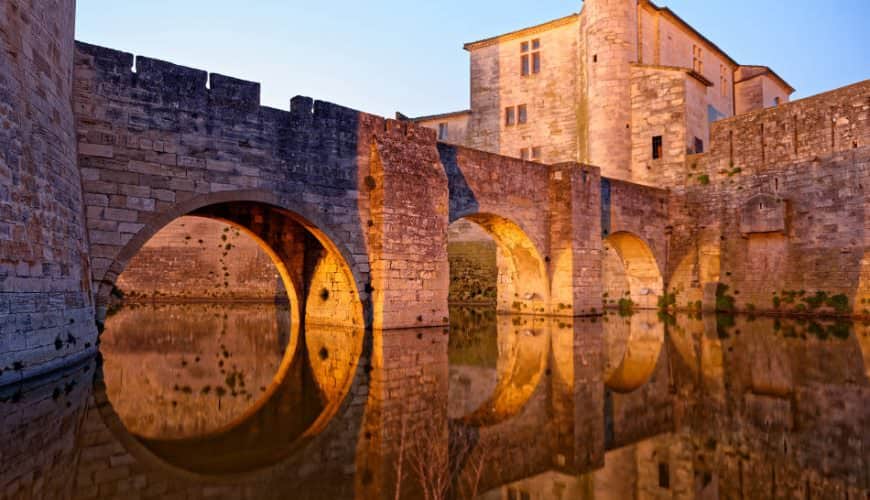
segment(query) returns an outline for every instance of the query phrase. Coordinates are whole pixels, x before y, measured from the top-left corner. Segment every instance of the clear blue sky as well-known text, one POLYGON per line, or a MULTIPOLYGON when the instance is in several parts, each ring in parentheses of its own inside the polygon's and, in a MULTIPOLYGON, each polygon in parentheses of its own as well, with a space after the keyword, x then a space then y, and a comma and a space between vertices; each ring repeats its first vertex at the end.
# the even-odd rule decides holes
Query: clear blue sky
MULTIPOLYGON (((77 0, 76 39, 262 83, 262 104, 285 109, 293 95, 306 95, 390 117, 397 110, 413 116, 468 108, 468 57, 461 44, 542 22, 581 10, 581 0, 353 0, 77 0)), ((742 63, 769 65, 797 89, 796 99, 870 78, 870 0, 659 0, 742 63)))

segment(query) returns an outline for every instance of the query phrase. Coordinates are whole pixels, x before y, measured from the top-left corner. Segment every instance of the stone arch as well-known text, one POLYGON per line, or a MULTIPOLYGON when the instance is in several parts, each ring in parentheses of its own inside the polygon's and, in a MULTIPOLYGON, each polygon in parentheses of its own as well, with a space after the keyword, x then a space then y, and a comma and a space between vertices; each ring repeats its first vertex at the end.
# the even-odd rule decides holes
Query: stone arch
POLYGON ((116 434, 127 436, 131 452, 153 457, 153 461, 168 460, 169 469, 200 475, 249 472, 269 467, 306 446, 321 433, 348 402, 351 388, 359 380, 357 367, 363 355, 367 305, 361 300, 360 285, 367 282, 367 273, 362 273, 352 259, 346 242, 335 238, 336 233, 313 209, 262 191, 236 192, 204 195, 175 206, 154 217, 126 242, 103 274, 100 284, 100 303, 103 312, 115 281, 136 253, 165 225, 181 216, 205 217, 231 224, 253 238, 272 259, 290 296, 292 316, 289 342, 274 377, 261 396, 243 413, 225 425, 206 434, 176 439, 146 438, 129 433, 102 389, 101 414, 116 434), (279 415, 284 415, 280 423, 280 440, 265 432, 279 415), (248 450, 245 460, 232 460, 226 450, 248 450), (287 414, 288 409, 299 409, 299 414, 287 414))
POLYGON ((155 215, 125 243, 101 273, 94 265, 94 280, 97 284, 96 300, 98 319, 104 320, 109 297, 118 277, 130 261, 158 231, 177 218, 190 215, 216 219, 235 226, 253 238, 271 257, 281 275, 288 293, 295 293, 296 305, 293 320, 299 320, 302 304, 308 304, 308 298, 297 293, 302 289, 302 275, 291 276, 288 269, 287 255, 281 255, 282 251, 276 248, 283 238, 270 241, 241 220, 239 213, 233 213, 232 207, 256 207, 273 210, 286 222, 294 224, 305 230, 324 250, 323 258, 331 262, 323 271, 328 272, 338 269, 352 294, 358 299, 348 320, 362 322, 371 316, 362 294, 369 275, 362 272, 347 245, 330 226, 315 207, 304 203, 298 203, 295 199, 260 190, 217 192, 196 197, 155 215))
POLYGON ((664 282, 660 268, 650 247, 643 239, 629 232, 621 231, 609 235, 604 241, 603 270, 602 274, 606 304, 613 307, 618 305, 621 299, 630 298, 634 306, 641 309, 652 309, 658 307, 658 299, 664 294, 664 282))
POLYGON ((658 320, 653 311, 645 311, 628 317, 610 317, 604 325, 606 362, 604 375, 605 385, 612 390, 619 393, 629 393, 643 386, 652 376, 658 363, 665 337, 665 327, 663 322, 658 320))
POLYGON ((546 264, 535 244, 522 227, 510 219, 490 213, 470 213, 458 217, 451 222, 461 219, 471 221, 484 230, 496 242, 498 271, 497 288, 497 310, 502 313, 523 314, 544 314, 550 312, 549 301, 549 288, 546 271, 546 264))

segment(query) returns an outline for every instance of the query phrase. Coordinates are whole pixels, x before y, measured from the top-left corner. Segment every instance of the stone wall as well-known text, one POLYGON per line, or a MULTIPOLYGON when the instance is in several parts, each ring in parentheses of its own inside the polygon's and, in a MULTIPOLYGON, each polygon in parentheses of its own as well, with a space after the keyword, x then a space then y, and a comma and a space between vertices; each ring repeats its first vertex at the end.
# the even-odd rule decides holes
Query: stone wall
POLYGON ((96 329, 94 325, 87 243, 82 205, 80 173, 75 162, 76 145, 71 101, 74 17, 74 1, 56 0, 38 3, 10 0, 0 5, 0 105, 0 385, 58 367, 95 351, 96 329))
POLYGON ((288 300, 280 275, 269 255, 262 249, 257 241, 237 227, 217 221, 195 217, 181 217, 163 228, 151 238, 133 258, 116 283, 127 301, 208 300, 259 300, 263 301, 288 300))
POLYGON ((862 264, 868 243, 865 212, 867 205, 866 188, 870 166, 870 83, 865 82, 817 96, 713 123, 711 152, 688 158, 683 182, 676 186, 670 207, 672 231, 668 269, 670 287, 677 292, 679 306, 702 300, 709 308, 715 307, 717 285, 727 285, 728 289, 719 288, 720 305, 732 301, 737 309, 779 312, 818 313, 863 313, 861 285, 862 264))
MULTIPOLYGON (((462 145, 519 159, 521 149, 540 148, 541 156, 535 160, 550 163, 577 161, 577 94, 578 62, 576 56, 579 44, 577 16, 570 16, 540 29, 535 29, 491 43, 466 46, 470 53, 471 116, 468 128, 468 142, 462 145), (541 63, 540 73, 521 74, 521 44, 539 40, 541 63), (524 124, 505 125, 505 108, 527 105, 528 121, 524 124)), ((528 56, 534 51, 530 46, 528 56)))
MULTIPOLYGON (((126 263, 155 232, 174 219, 206 207, 226 207, 255 202, 272 208, 272 213, 303 226, 330 255, 340 256, 367 311, 366 315, 377 327, 439 325, 446 314, 447 277, 446 260, 447 188, 443 170, 438 168, 434 134, 426 129, 303 98, 294 98, 289 112, 259 106, 259 85, 143 57, 135 58, 130 54, 79 43, 76 58, 76 105, 81 167, 93 255, 93 279, 99 283, 98 300, 102 303, 126 263)), ((236 214, 251 224, 260 224, 254 215, 236 214)), ((298 274, 300 266, 286 262, 287 268, 298 274)))

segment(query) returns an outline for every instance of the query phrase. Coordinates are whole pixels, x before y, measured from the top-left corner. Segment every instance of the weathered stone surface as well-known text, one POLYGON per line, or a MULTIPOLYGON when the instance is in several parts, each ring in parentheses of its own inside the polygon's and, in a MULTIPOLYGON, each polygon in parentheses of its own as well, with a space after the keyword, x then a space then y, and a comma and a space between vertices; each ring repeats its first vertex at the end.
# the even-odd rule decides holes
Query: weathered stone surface
MULTIPOLYGON (((16 0, 0 4, 0 93, 0 262, 0 304, 8 303, 9 307, 0 311, 0 385, 55 368, 95 351, 96 330, 93 319, 88 256, 81 187, 82 175, 75 161, 76 148, 72 104, 72 76, 74 1, 59 0, 37 4, 16 0)), ((93 151, 97 155, 104 155, 104 151, 93 151)), ((94 175, 86 171, 85 178, 94 175)))

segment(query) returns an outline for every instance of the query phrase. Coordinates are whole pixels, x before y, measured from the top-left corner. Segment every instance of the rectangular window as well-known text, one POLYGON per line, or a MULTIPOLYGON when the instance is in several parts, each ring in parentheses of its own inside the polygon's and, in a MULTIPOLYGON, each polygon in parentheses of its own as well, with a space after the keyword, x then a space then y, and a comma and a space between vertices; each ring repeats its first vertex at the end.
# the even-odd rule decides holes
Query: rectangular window
POLYGON ((727 97, 729 94, 728 89, 729 85, 728 74, 728 68, 724 65, 720 65, 720 95, 723 97, 727 97))
POLYGON ((448 133, 448 124, 446 123, 440 123, 438 127, 438 139, 443 141, 447 139, 448 133))
POLYGON ((517 110, 518 120, 517 119, 518 124, 523 124, 527 123, 528 116, 527 115, 527 106, 525 104, 517 106, 517 110))
POLYGON ((533 147, 531 150, 531 159, 535 161, 539 161, 541 158, 541 148, 539 147, 533 147))
POLYGON ((652 139, 652 159, 658 159, 662 158, 663 154, 663 145, 662 136, 654 136, 652 139))
POLYGON ((703 58, 702 48, 696 45, 693 45, 693 70, 699 74, 703 74, 703 63, 702 56, 703 58))
POLYGON ((522 42, 520 46, 521 52, 521 75, 526 76, 539 73, 541 69, 541 57, 540 50, 541 44, 540 39, 532 39, 534 40, 522 42))
POLYGON ((695 136, 694 141, 694 150, 695 154, 699 154, 704 152, 704 145, 703 140, 695 136))
POLYGON ((520 158, 523 160, 528 160, 530 159, 529 154, 529 148, 521 148, 520 151, 520 158))
POLYGON ((505 126, 513 126, 516 121, 515 112, 515 108, 511 106, 505 109, 505 126))
POLYGON ((665 489, 669 489, 670 485, 669 468, 669 464, 662 462, 658 464, 658 478, 659 486, 665 489))

